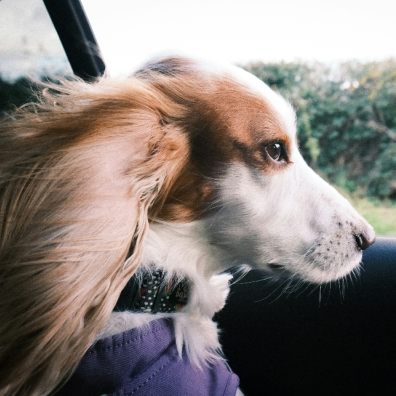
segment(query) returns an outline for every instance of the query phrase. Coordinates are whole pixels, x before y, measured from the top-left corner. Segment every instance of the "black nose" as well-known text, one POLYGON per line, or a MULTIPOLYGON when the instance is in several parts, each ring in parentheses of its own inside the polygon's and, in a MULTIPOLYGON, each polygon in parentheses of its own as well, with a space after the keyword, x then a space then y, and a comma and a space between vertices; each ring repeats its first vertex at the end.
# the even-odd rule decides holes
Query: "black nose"
POLYGON ((375 242, 375 238, 370 239, 363 233, 360 234, 356 234, 354 235, 355 239, 358 249, 363 250, 367 249, 370 246, 375 242))

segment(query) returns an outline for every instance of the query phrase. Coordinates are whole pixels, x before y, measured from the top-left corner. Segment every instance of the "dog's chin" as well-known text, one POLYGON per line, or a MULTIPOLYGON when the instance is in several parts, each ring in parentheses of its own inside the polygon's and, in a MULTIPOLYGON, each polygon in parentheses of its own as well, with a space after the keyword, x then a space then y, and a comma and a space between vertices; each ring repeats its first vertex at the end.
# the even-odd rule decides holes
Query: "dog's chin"
POLYGON ((345 277, 359 269, 362 257, 362 253, 357 252, 352 258, 345 262, 339 263, 335 262, 331 263, 325 263, 301 262, 297 264, 289 263, 284 264, 276 263, 265 264, 265 270, 270 273, 274 279, 292 279, 317 284, 321 284, 336 281, 345 277))

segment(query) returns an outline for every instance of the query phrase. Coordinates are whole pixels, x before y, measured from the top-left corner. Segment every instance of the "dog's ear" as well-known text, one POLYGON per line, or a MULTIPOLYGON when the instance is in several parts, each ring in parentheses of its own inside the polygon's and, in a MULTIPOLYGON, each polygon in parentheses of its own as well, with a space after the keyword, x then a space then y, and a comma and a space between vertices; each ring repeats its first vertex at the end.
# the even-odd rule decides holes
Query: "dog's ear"
POLYGON ((141 244, 148 226, 148 210, 160 206, 188 158, 188 144, 184 133, 171 123, 162 121, 180 118, 184 110, 147 82, 136 79, 119 82, 104 80, 91 84, 69 82, 60 87, 52 88, 35 111, 25 110, 11 120, 2 123, 0 135, 0 394, 14 394, 45 395, 65 381, 94 340, 109 316, 124 285, 136 270, 139 263, 141 244))

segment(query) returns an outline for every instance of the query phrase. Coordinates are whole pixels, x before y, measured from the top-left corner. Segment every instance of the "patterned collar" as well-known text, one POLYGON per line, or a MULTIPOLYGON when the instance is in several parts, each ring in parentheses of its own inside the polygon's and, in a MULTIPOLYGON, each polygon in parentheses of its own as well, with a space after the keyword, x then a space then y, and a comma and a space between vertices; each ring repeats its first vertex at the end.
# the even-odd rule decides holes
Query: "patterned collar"
POLYGON ((154 313, 176 312, 183 308, 187 303, 190 289, 190 282, 185 278, 181 279, 175 276, 169 277, 164 270, 157 269, 153 271, 141 271, 133 276, 124 288, 116 305, 113 311, 128 311, 154 313))

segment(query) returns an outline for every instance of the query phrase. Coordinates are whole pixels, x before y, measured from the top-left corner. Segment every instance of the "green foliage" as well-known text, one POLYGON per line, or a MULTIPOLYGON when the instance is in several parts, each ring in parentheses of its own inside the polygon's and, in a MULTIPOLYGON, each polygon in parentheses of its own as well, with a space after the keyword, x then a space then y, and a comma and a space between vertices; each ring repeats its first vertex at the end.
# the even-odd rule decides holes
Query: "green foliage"
POLYGON ((248 65, 246 69, 250 71, 289 99, 297 110, 300 147, 307 161, 333 182, 338 184, 350 191, 361 195, 366 194, 382 198, 396 199, 396 60, 376 63, 349 63, 331 67, 320 64, 311 65, 290 63, 284 64, 269 64, 257 63, 248 65))
POLYGON ((375 229, 377 235, 396 237, 396 204, 395 202, 380 200, 363 198, 349 197, 353 205, 375 229))

